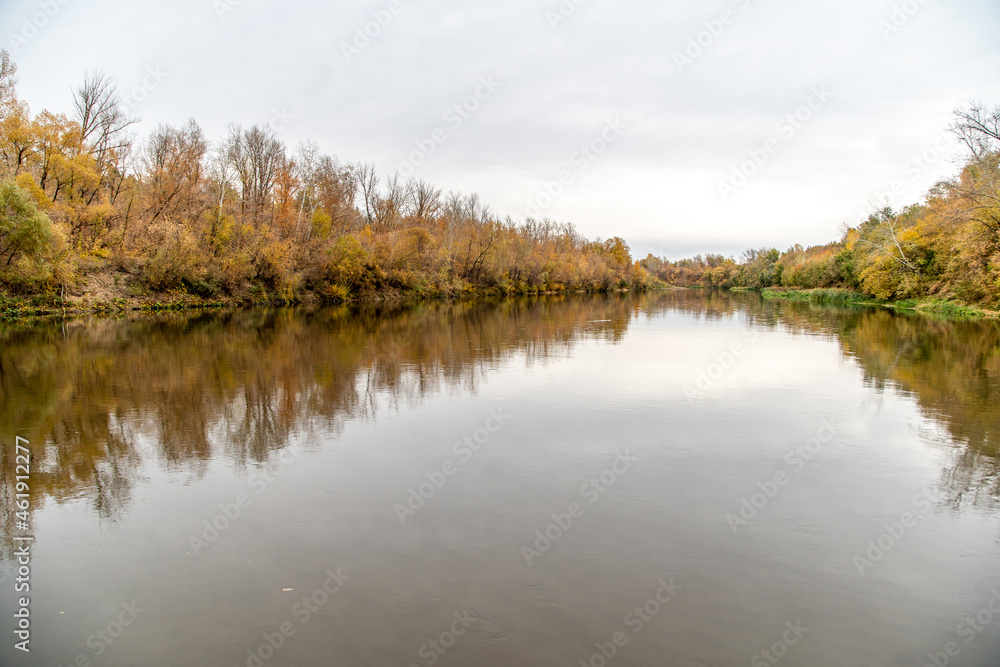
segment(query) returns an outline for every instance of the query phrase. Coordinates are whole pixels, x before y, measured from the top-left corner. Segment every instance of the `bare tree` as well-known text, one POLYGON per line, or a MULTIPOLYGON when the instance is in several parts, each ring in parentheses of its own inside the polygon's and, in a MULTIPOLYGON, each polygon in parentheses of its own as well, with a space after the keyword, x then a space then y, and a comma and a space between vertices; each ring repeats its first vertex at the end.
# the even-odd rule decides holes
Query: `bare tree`
POLYGON ((235 189, 233 182, 234 171, 231 158, 233 147, 238 139, 239 127, 231 124, 228 128, 229 135, 216 146, 211 159, 211 176, 216 189, 213 198, 217 202, 218 210, 210 231, 211 238, 215 239, 224 214, 226 195, 235 189))
POLYGON ((899 240, 899 217, 887 204, 878 208, 870 217, 868 221, 871 226, 871 231, 867 238, 863 235, 858 242, 886 255, 906 271, 918 273, 921 269, 908 258, 899 240))
POLYGON ((956 135, 962 143, 966 145, 975 159, 980 159, 1000 149, 1000 106, 989 109, 978 103, 974 103, 967 109, 957 109, 954 113, 956 120, 951 127, 952 133, 956 135))
POLYGON ((86 76, 83 84, 74 91, 74 110, 81 129, 82 144, 100 161, 107 152, 128 147, 130 140, 125 131, 139 120, 129 116, 123 109, 115 80, 100 70, 95 70, 86 76))
POLYGON ((436 217, 442 211, 441 194, 441 189, 435 188, 423 180, 415 181, 411 179, 408 185, 413 197, 413 214, 419 223, 423 223, 428 219, 436 217))
POLYGON ((413 201, 414 193, 410 183, 402 181, 397 173, 392 176, 386 178, 386 195, 379 201, 380 214, 380 229, 389 230, 398 228, 410 210, 413 201))
POLYGON ((255 216, 267 205, 270 199, 278 171, 285 160, 285 148, 268 127, 255 126, 245 130, 236 125, 230 127, 230 136, 227 142, 228 157, 239 180, 243 211, 249 207, 255 216))
POLYGON ((356 166, 356 176, 363 200, 365 221, 367 225, 372 225, 376 224, 378 212, 379 196, 379 181, 376 168, 373 163, 362 163, 356 166))
POLYGON ((334 158, 323 154, 319 159, 316 171, 316 189, 317 203, 323 207, 331 217, 334 226, 341 232, 346 232, 352 225, 357 214, 354 207, 356 195, 358 188, 358 174, 357 169, 349 165, 343 166, 334 158))
POLYGON ((964 201, 966 211, 995 234, 1000 234, 1000 107, 988 108, 980 104, 973 104, 967 109, 955 110, 956 121, 950 129, 969 150, 972 162, 959 178, 944 185, 964 201))
POLYGON ((208 147, 201 129, 192 118, 183 128, 174 128, 168 125, 161 125, 152 134, 144 145, 140 155, 140 163, 144 176, 144 182, 148 191, 150 222, 154 222, 162 215, 186 215, 191 218, 197 217, 201 212, 195 202, 195 197, 202 178, 203 163, 208 147))
POLYGON ((298 149, 298 154, 295 165, 296 174, 299 181, 299 202, 296 229, 296 235, 300 233, 303 215, 308 201, 311 205, 311 209, 315 210, 315 194, 319 156, 319 146, 311 140, 300 143, 298 149))
POLYGON ((446 244, 448 251, 448 265, 451 271, 454 255, 455 240, 456 241, 464 219, 464 204, 462 195, 458 192, 452 191, 448 194, 444 207, 444 217, 446 229, 446 244))
POLYGON ((6 49, 0 50, 0 118, 4 117, 14 105, 16 100, 17 68, 16 64, 11 60, 10 55, 6 49))

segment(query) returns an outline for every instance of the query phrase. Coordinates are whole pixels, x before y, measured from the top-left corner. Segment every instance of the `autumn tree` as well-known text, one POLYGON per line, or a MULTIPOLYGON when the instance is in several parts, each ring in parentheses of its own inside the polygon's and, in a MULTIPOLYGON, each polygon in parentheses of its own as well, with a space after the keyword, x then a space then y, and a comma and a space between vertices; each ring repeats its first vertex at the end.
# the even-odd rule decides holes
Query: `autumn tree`
POLYGON ((145 217, 148 223, 154 223, 162 217, 193 220, 198 218, 205 209, 206 203, 201 200, 204 163, 208 150, 208 144, 199 125, 191 118, 184 127, 177 128, 167 125, 157 127, 142 147, 139 160, 146 201, 145 217))
POLYGON ((365 224, 372 227, 378 226, 379 220, 379 205, 380 201, 379 186, 379 179, 376 167, 373 163, 361 163, 356 166, 355 173, 361 196, 362 212, 365 224))
POLYGON ((101 165, 109 152, 125 150, 130 144, 130 139, 126 132, 128 128, 138 122, 137 118, 130 117, 123 107, 121 97, 117 89, 117 81, 100 70, 95 70, 86 76, 82 85, 75 89, 73 101, 75 120, 79 123, 81 148, 86 148, 101 165))
POLYGON ((318 205, 329 220, 326 235, 333 231, 340 235, 355 230, 357 220, 360 216, 355 208, 359 179, 358 172, 349 165, 342 165, 335 157, 323 155, 319 158, 315 173, 315 193, 318 205))
POLYGON ((52 223, 45 214, 39 211, 33 198, 12 180, 0 181, 0 272, 7 274, 14 268, 25 268, 30 276, 38 276, 44 257, 44 252, 52 236, 52 223))
POLYGON ((417 224, 423 224, 439 215, 442 209, 442 203, 441 198, 442 190, 421 179, 422 180, 411 180, 408 186, 413 198, 413 215, 416 220, 417 224))
POLYGON ((259 222, 260 216, 267 208, 278 172, 285 159, 285 147, 269 128, 257 125, 245 130, 238 125, 232 125, 226 144, 226 154, 234 170, 239 188, 242 211, 251 213, 255 221, 259 222))
POLYGON ((976 221, 983 225, 995 235, 1000 234, 1000 107, 989 108, 979 104, 973 104, 968 108, 955 111, 956 120, 952 127, 952 131, 968 149, 969 161, 959 178, 950 183, 953 192, 963 200, 976 221))
MULTIPOLYGON (((126 271, 151 290, 184 289, 204 297, 222 291, 244 294, 252 288, 295 299, 302 288, 342 298, 344 290, 369 294, 385 288, 454 296, 477 288, 499 293, 580 288, 610 289, 632 282, 646 270, 633 264, 623 239, 591 243, 571 226, 550 221, 520 221, 497 215, 476 195, 448 194, 427 181, 380 175, 372 163, 344 164, 312 142, 301 143, 293 157, 269 127, 230 125, 223 140, 211 144, 193 119, 181 126, 159 125, 143 137, 134 136, 136 119, 127 112, 114 78, 101 71, 90 72, 75 90, 69 115, 45 110, 35 115, 15 97, 16 68, 6 53, 0 51, 0 179, 16 179, 17 200, 33 203, 39 216, 47 214, 54 237, 68 236, 82 272, 126 271)), ((6 228, 6 254, 0 261, 21 266, 35 254, 28 233, 42 219, 25 213, 17 227, 6 228)))

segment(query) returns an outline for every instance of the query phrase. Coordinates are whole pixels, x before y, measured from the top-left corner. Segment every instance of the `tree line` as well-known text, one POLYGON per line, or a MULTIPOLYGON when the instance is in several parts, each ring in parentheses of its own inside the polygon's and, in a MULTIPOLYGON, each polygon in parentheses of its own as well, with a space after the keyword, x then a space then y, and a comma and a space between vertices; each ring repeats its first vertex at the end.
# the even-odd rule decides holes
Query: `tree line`
POLYGON ((443 191, 424 180, 380 175, 372 163, 344 163, 307 140, 291 151, 268 125, 229 126, 223 138, 210 142, 194 119, 180 126, 161 125, 141 138, 112 77, 99 71, 89 74, 74 91, 71 113, 33 112, 16 94, 17 70, 7 51, 0 51, 0 290, 16 294, 83 293, 93 278, 113 276, 122 296, 184 292, 199 296, 278 297, 291 302, 312 293, 326 300, 399 293, 439 296, 485 293, 506 294, 587 290, 642 289, 656 284, 729 288, 845 288, 882 301, 934 297, 994 308, 1000 307, 1000 107, 973 105, 957 111, 951 130, 968 150, 959 174, 935 185, 921 202, 899 210, 882 204, 860 226, 845 227, 841 239, 822 246, 750 249, 738 259, 712 254, 674 261, 652 256, 636 263, 622 238, 588 241, 571 224, 497 216, 477 195, 443 191))
POLYGON ((583 289, 597 291, 645 287, 649 279, 621 238, 588 241, 570 224, 530 218, 522 221, 496 215, 478 196, 444 191, 422 180, 380 175, 372 163, 345 164, 307 140, 291 151, 269 127, 229 125, 226 137, 210 142, 194 119, 181 126, 161 125, 140 138, 113 79, 101 71, 90 73, 74 91, 71 113, 33 112, 16 94, 16 67, 5 50, 0 55, 0 287, 11 293, 32 294, 62 290, 81 292, 92 275, 113 274, 133 295, 183 291, 203 297, 263 295, 294 301, 307 292, 331 300, 396 292, 454 296, 466 293, 529 293, 583 289))
POLYGON ((654 276, 672 285, 687 286, 761 289, 771 287, 806 288, 846 288, 880 300, 893 301, 931 297, 959 301, 988 308, 1000 309, 1000 108, 974 104, 957 111, 951 129, 967 151, 958 174, 935 185, 920 202, 897 210, 887 204, 877 205, 869 217, 857 227, 845 227, 840 240, 824 245, 805 248, 798 244, 782 252, 774 248, 749 249, 738 259, 711 254, 673 262, 650 255, 639 263, 654 276))

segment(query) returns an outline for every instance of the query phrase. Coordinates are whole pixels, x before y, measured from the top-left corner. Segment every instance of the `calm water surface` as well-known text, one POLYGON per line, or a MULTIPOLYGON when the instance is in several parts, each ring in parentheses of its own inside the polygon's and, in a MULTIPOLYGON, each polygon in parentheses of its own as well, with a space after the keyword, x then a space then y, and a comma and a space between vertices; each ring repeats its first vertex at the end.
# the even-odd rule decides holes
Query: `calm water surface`
POLYGON ((1000 330, 996 323, 938 320, 877 310, 765 302, 752 295, 671 292, 637 296, 547 298, 497 302, 156 317, 0 328, 0 430, 3 478, 0 665, 340 666, 759 665, 851 666, 1000 665, 1000 330), (15 436, 30 440, 30 655, 15 649, 17 516, 14 511, 15 436))

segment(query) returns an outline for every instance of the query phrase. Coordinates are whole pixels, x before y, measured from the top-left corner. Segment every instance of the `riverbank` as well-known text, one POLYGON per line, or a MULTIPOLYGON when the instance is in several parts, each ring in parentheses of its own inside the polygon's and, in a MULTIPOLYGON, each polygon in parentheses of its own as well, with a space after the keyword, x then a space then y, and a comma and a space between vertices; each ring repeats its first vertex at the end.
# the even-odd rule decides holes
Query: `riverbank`
MULTIPOLYGON (((487 289, 470 286, 445 293, 439 290, 391 289, 358 293, 341 290, 320 292, 304 290, 291 294, 272 293, 260 285, 251 285, 242 292, 202 296, 189 289, 156 292, 145 289, 120 274, 99 274, 74 291, 65 294, 47 293, 28 295, 13 295, 0 290, 0 320, 21 320, 37 318, 90 315, 115 316, 139 312, 144 313, 244 309, 256 307, 319 306, 343 303, 389 303, 518 296, 551 296, 563 294, 582 294, 592 290, 562 288, 541 290, 519 290, 487 289)), ((880 301, 862 293, 836 288, 825 289, 767 288, 758 292, 765 298, 833 305, 874 306, 951 317, 1000 319, 1000 312, 977 308, 960 302, 937 299, 909 300, 892 302, 880 301)), ((651 289, 692 289, 659 284, 651 289)), ((623 292, 638 291, 621 288, 607 291, 623 292)), ((734 287, 732 291, 758 291, 734 287)))
POLYGON ((1000 312, 978 308, 961 302, 941 299, 916 299, 896 301, 881 301, 867 295, 849 290, 833 288, 825 289, 800 289, 790 288, 780 289, 768 288, 761 291, 762 297, 770 299, 782 299, 796 301, 807 301, 824 304, 832 304, 878 306, 900 310, 907 310, 936 315, 942 315, 951 317, 996 318, 1000 317, 1000 312))
POLYGON ((491 288, 466 284, 457 285, 452 289, 409 288, 387 287, 382 289, 353 292, 342 287, 278 293, 260 284, 248 284, 244 289, 228 293, 214 292, 202 295, 198 285, 163 291, 150 290, 133 277, 125 273, 101 272, 89 275, 80 285, 64 292, 48 291, 35 294, 11 293, 0 287, 0 320, 20 320, 36 318, 89 315, 113 316, 136 312, 157 312, 242 309, 265 306, 275 307, 336 305, 342 303, 389 303, 518 296, 547 296, 596 292, 616 292, 641 291, 641 289, 615 288, 604 290, 590 290, 559 285, 543 289, 513 289, 506 286, 491 288))

